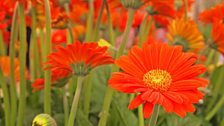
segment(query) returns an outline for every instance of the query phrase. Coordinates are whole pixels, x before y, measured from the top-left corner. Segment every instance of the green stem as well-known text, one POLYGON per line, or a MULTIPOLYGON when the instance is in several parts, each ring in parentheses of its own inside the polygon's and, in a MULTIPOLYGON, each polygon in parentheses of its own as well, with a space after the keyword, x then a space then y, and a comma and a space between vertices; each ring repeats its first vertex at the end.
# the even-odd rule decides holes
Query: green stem
POLYGON ((145 42, 146 41, 150 31, 151 27, 151 26, 153 23, 153 18, 150 18, 149 22, 146 24, 146 27, 143 33, 142 38, 143 36, 141 43, 138 44, 142 46, 143 42, 145 42))
POLYGON ((91 93, 92 86, 92 82, 91 81, 92 77, 92 73, 90 73, 87 78, 84 84, 84 92, 85 90, 84 99, 84 112, 87 117, 88 117, 89 114, 90 102, 92 91, 91 93))
POLYGON ((115 37, 114 33, 112 20, 111 17, 109 8, 108 4, 106 0, 104 0, 105 5, 107 13, 108 26, 109 30, 110 43, 114 46, 115 46, 115 37))
POLYGON ((26 27, 25 18, 24 5, 21 3, 19 3, 19 13, 20 25, 19 29, 20 43, 19 57, 20 67, 20 92, 19 103, 18 120, 17 126, 23 126, 24 120, 24 113, 26 105, 26 80, 25 76, 26 62, 27 43, 26 40, 26 27))
MULTIPOLYGON (((112 89, 109 87, 107 87, 106 92, 104 99, 103 107, 101 113, 99 122, 98 126, 105 126, 106 124, 109 110, 112 99, 113 93, 113 89, 112 89)), ((122 55, 124 51, 125 47, 125 46, 127 42, 128 37, 132 23, 133 18, 134 14, 134 10, 133 9, 129 9, 128 12, 128 19, 125 29, 123 36, 121 45, 117 53, 116 58, 122 55)), ((119 68, 115 65, 113 65, 112 68, 112 72, 115 72, 119 70, 119 68)))
POLYGON ((87 28, 85 39, 86 42, 92 40, 91 35, 93 31, 92 32, 93 26, 93 13, 94 11, 93 0, 88 0, 89 2, 89 9, 87 21, 87 26, 86 24, 87 28))
POLYGON ((216 113, 217 111, 218 113, 218 109, 219 111, 222 107, 224 103, 224 97, 223 95, 219 101, 210 112, 206 115, 205 120, 209 121, 209 120, 213 119, 212 118, 216 113))
POLYGON ((160 106, 156 104, 154 106, 153 112, 151 116, 150 123, 149 121, 149 126, 156 126, 157 121, 159 113, 160 106))
MULTIPOLYGON (((74 41, 73 33, 72 28, 72 24, 70 20, 69 20, 68 24, 67 33, 67 39, 68 37, 67 42, 68 44, 72 44, 74 41)), ((65 9, 67 14, 71 13, 70 12, 69 5, 68 3, 65 3, 64 6, 65 9)))
POLYGON ((139 45, 141 47, 143 43, 144 42, 145 42, 147 38, 150 31, 150 30, 153 20, 154 19, 150 17, 150 19, 148 23, 147 24, 147 19, 148 15, 146 15, 145 18, 144 18, 142 23, 140 27, 139 38, 138 46, 139 45))
MULTIPOLYGON (((50 5, 49 0, 44 0, 45 7, 46 27, 46 39, 44 51, 44 62, 48 61, 47 60, 47 55, 50 54, 51 50, 51 22, 50 5)), ((44 95, 44 112, 50 115, 51 115, 51 91, 50 87, 51 83, 51 74, 50 70, 45 70, 47 71, 44 71, 45 82, 44 95)))
POLYGON ((103 0, 102 3, 99 13, 96 24, 94 32, 94 36, 93 40, 95 41, 98 40, 99 32, 101 20, 104 8, 105 4, 105 1, 103 0))
POLYGON ((35 10, 33 7, 31 11, 32 15, 32 30, 30 48, 30 65, 31 81, 33 82, 37 77, 37 71, 39 68, 37 62, 38 64, 37 60, 37 56, 36 53, 38 53, 37 50, 36 33, 36 15, 35 10))
POLYGON ((11 107, 11 112, 10 116, 11 114, 10 121, 11 119, 10 123, 12 123, 9 125, 13 126, 15 125, 17 112, 17 97, 16 84, 14 72, 15 68, 14 60, 15 56, 15 41, 17 41, 18 35, 18 27, 17 23, 18 11, 18 5, 17 3, 13 14, 12 21, 11 31, 10 40, 9 54, 10 60, 10 75, 9 79, 10 83, 10 91, 11 107))
POLYGON ((125 49, 127 42, 130 31, 131 28, 134 15, 134 11, 135 13, 134 9, 130 9, 132 8, 128 9, 128 18, 124 33, 123 35, 122 42, 118 51, 118 53, 116 57, 116 58, 120 57, 123 53, 125 49))
POLYGON ((6 84, 4 75, 1 68, 0 66, 0 81, 1 79, 0 84, 3 91, 3 96, 4 104, 5 118, 5 126, 10 126, 10 109, 9 100, 9 96, 8 89, 6 84))
POLYGON ((67 126, 69 113, 69 109, 67 108, 69 108, 67 94, 67 84, 64 89, 64 94, 63 92, 64 96, 63 94, 63 99, 64 113, 64 122, 65 126, 67 126))
POLYGON ((143 40, 143 36, 147 22, 147 15, 146 15, 143 20, 140 26, 139 35, 138 34, 139 38, 139 41, 138 41, 140 48, 142 46, 143 40))
POLYGON ((222 66, 219 72, 218 78, 216 82, 215 86, 212 92, 214 92, 213 98, 212 99, 209 103, 207 107, 207 110, 211 110, 216 101, 218 97, 218 93, 222 86, 223 79, 224 73, 224 66, 222 66))
POLYGON ((5 56, 6 54, 6 46, 3 39, 2 31, 0 29, 0 56, 5 56))
POLYGON ((139 122, 139 126, 144 126, 144 122, 143 111, 143 106, 141 104, 138 108, 138 116, 139 122))
POLYGON ((70 80, 69 82, 68 89, 69 95, 68 100, 69 106, 71 106, 73 99, 73 95, 75 91, 77 83, 77 76, 73 76, 70 80))
POLYGON ((208 57, 206 61, 205 66, 208 67, 210 63, 211 63, 213 58, 214 58, 215 52, 214 48, 213 50, 212 48, 209 53, 208 57))
POLYGON ((82 82, 83 84, 84 77, 80 76, 79 75, 76 89, 75 95, 73 99, 73 101, 70 113, 68 122, 68 126, 74 126, 74 123, 77 111, 79 100, 82 87, 82 82))

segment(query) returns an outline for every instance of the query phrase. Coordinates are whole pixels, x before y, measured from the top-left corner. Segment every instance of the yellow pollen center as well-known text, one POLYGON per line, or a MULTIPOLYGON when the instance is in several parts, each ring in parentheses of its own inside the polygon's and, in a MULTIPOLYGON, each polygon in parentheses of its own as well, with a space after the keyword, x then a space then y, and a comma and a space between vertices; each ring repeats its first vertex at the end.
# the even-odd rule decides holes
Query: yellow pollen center
POLYGON ((147 86, 156 90, 163 91, 167 91, 170 86, 172 81, 172 77, 171 76, 168 72, 164 70, 157 69, 155 70, 151 70, 145 74, 144 73, 143 80, 147 86))

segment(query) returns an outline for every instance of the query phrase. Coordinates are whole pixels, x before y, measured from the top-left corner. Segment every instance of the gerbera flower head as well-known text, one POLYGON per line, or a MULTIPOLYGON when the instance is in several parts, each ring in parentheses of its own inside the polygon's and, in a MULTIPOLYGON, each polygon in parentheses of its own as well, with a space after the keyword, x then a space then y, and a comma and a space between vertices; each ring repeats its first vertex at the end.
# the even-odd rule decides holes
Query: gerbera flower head
POLYGON ((171 21, 168 27, 168 32, 167 37, 169 41, 177 45, 181 45, 184 47, 184 51, 190 51, 197 52, 201 50, 205 46, 204 41, 203 35, 200 32, 197 27, 196 23, 192 20, 187 19, 187 20, 184 18, 178 18, 172 21, 171 21))
POLYGON ((108 47, 102 47, 98 46, 98 44, 94 42, 86 43, 81 43, 77 41, 73 44, 67 45, 66 47, 58 46, 56 48, 56 52, 51 53, 48 57, 48 61, 47 61, 46 65, 48 65, 47 69, 55 69, 53 70, 61 69, 66 70, 74 74, 79 76, 83 76, 87 75, 90 71, 92 69, 96 67, 101 65, 113 63, 113 59, 112 58, 107 52, 108 47))
POLYGON ((200 12, 199 19, 200 20, 206 23, 212 23, 216 20, 219 20, 223 22, 224 20, 224 3, 221 3, 209 9, 205 10, 201 13, 200 12))
POLYGON ((214 22, 212 26, 212 35, 213 43, 211 43, 211 46, 219 51, 224 55, 224 31, 223 33, 224 29, 224 24, 218 20, 214 22))
POLYGON ((157 42, 151 44, 145 43, 142 48, 135 46, 130 50, 127 56, 122 56, 114 62, 115 64, 121 68, 124 72, 117 72, 113 73, 111 78, 109 81, 109 85, 113 88, 119 91, 126 93, 139 93, 132 101, 129 105, 129 110, 137 107, 141 104, 143 104, 143 110, 145 119, 146 118, 150 117, 155 104, 162 106, 166 112, 173 112, 182 117, 186 116, 186 112, 194 112, 195 110, 193 103, 197 103, 201 99, 203 98, 203 93, 198 90, 198 87, 203 87, 207 85, 208 81, 197 76, 206 71, 205 66, 201 65, 196 65, 197 58, 196 54, 192 53, 184 53, 181 46, 169 46, 164 43, 157 42))

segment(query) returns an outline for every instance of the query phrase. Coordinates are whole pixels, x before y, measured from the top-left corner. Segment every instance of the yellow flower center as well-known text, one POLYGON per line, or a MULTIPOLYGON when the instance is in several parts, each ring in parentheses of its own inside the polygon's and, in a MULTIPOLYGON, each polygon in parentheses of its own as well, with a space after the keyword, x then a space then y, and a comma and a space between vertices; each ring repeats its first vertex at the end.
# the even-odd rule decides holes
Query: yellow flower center
POLYGON ((168 72, 164 70, 157 69, 155 70, 151 70, 145 74, 144 73, 143 80, 147 86, 156 90, 163 91, 167 91, 170 86, 172 81, 172 77, 171 76, 168 72))

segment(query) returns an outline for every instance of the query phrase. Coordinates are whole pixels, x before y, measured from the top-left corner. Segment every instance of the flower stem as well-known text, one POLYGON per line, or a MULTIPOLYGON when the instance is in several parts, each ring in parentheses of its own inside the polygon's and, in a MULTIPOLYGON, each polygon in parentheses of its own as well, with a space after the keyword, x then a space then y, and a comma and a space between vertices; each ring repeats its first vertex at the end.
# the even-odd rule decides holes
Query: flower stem
POLYGON ((145 42, 146 41, 151 28, 151 26, 153 22, 153 18, 151 16, 150 19, 147 23, 147 15, 146 15, 143 21, 143 22, 140 27, 139 37, 139 41, 138 45, 141 47, 144 41, 145 42))
POLYGON ((88 117, 89 113, 90 104, 91 96, 92 92, 91 94, 92 85, 91 81, 92 77, 92 73, 90 73, 87 78, 87 79, 84 84, 85 84, 84 87, 84 89, 87 89, 83 91, 85 91, 84 98, 84 112, 87 117, 88 117))
POLYGON ((10 114, 10 110, 9 99, 9 95, 7 87, 5 80, 5 78, 2 71, 1 66, 0 69, 0 81, 1 79, 0 85, 3 91, 3 96, 4 104, 5 118, 5 126, 10 126, 10 116, 9 118, 10 114))
POLYGON ((86 34, 85 38, 85 41, 90 41, 91 39, 92 32, 93 26, 93 15, 94 9, 93 0, 88 0, 89 2, 89 9, 87 21, 87 26, 86 24, 87 28, 86 34))
POLYGON ((138 108, 138 116, 139 122, 139 126, 144 126, 144 122, 143 111, 143 106, 141 104, 138 108))
MULTIPOLYGON (((49 0, 44 0, 45 7, 46 27, 46 39, 44 51, 44 61, 42 62, 46 62, 47 60, 47 55, 50 54, 51 50, 51 22, 50 5, 49 0)), ((51 74, 50 70, 45 70, 47 71, 44 71, 45 82, 44 95, 44 112, 50 115, 51 115, 51 92, 50 88, 51 82, 51 74)))
POLYGON ((69 113, 69 109, 67 108, 69 108, 67 94, 67 85, 65 85, 63 92, 64 92, 63 95, 63 99, 64 113, 64 122, 65 126, 67 126, 69 113))
POLYGON ((38 59, 37 61, 38 57, 37 45, 36 38, 37 40, 36 33, 36 17, 35 10, 33 7, 31 11, 32 15, 32 29, 30 49, 30 62, 31 66, 30 64, 31 77, 31 81, 34 81, 37 77, 38 71, 36 71, 40 69, 38 63, 39 63, 38 59))
POLYGON ((99 13, 96 24, 94 32, 94 36, 93 40, 95 41, 98 40, 99 32, 101 20, 103 12, 104 7, 105 5, 105 1, 103 0, 102 3, 99 13))
POLYGON ((215 87, 214 86, 212 92, 214 92, 213 97, 209 103, 207 107, 207 110, 211 110, 216 102, 218 98, 219 94, 220 93, 218 93, 221 88, 223 83, 221 82, 223 82, 224 70, 224 66, 222 66, 219 72, 217 82, 216 80, 215 87))
POLYGON ((6 54, 6 46, 3 39, 2 31, 0 31, 0 56, 5 56, 6 54))
MULTIPOLYGON (((69 19, 67 30, 67 39, 68 37, 67 42, 68 44, 72 44, 74 42, 74 38, 72 28, 72 24, 70 20, 69 19)), ((69 5, 69 3, 65 3, 64 6, 65 9, 67 14, 71 13, 70 12, 69 5)))
POLYGON ((12 19, 11 33, 10 38, 9 56, 10 58, 10 75, 9 79, 10 83, 10 94, 11 104, 11 108, 10 108, 11 110, 10 125, 13 126, 15 125, 17 112, 17 97, 16 84, 14 72, 15 68, 14 60, 15 56, 15 41, 17 40, 18 34, 18 27, 17 23, 18 11, 18 4, 16 4, 12 19))
POLYGON ((109 33, 110 41, 111 45, 115 46, 115 37, 113 27, 112 21, 109 8, 108 4, 106 0, 104 0, 105 5, 107 13, 107 17, 108 23, 109 33))
POLYGON ((224 97, 223 95, 219 101, 211 111, 206 115, 205 120, 209 121, 209 120, 213 119, 212 118, 221 107, 223 106, 224 102, 224 97))
POLYGON ((19 103, 18 120, 17 126, 23 126, 24 120, 24 114, 26 103, 26 80, 25 76, 26 62, 27 43, 26 40, 26 27, 25 18, 24 5, 21 3, 19 3, 19 13, 20 25, 19 29, 20 43, 19 57, 20 67, 20 92, 19 103))
POLYGON ((73 99, 72 106, 70 112, 68 123, 68 126, 74 126, 74 123, 77 111, 79 100, 81 92, 83 80, 84 80, 84 77, 80 76, 79 75, 76 89, 75 95, 73 99))
POLYGON ((133 19, 134 15, 134 11, 135 13, 134 9, 130 9, 132 8, 128 9, 128 18, 124 33, 123 35, 122 42, 118 51, 118 55, 117 53, 116 58, 120 57, 123 53, 125 49, 128 38, 132 24, 133 19))
MULTIPOLYGON (((112 89, 109 87, 107 87, 106 92, 104 99, 103 107, 101 113, 99 122, 98 126, 105 126, 106 124, 109 110, 112 99, 113 93, 113 89, 112 89)), ((120 47, 117 53, 116 58, 122 55, 124 51, 127 41, 130 30, 131 27, 134 14, 134 10, 133 9, 129 9, 128 12, 128 19, 124 33, 122 40, 121 46, 120 47)), ((112 68, 112 72, 115 72, 119 70, 119 68, 115 65, 113 65, 112 68)))
POLYGON ((150 123, 149 121, 149 126, 156 126, 157 121, 159 113, 160 106, 156 104, 155 104, 152 115, 151 116, 150 123))

